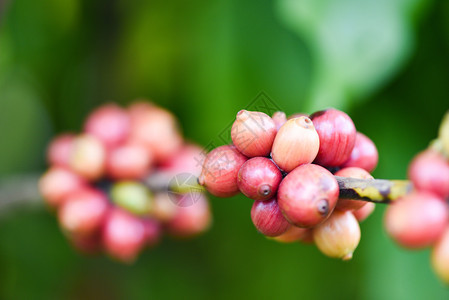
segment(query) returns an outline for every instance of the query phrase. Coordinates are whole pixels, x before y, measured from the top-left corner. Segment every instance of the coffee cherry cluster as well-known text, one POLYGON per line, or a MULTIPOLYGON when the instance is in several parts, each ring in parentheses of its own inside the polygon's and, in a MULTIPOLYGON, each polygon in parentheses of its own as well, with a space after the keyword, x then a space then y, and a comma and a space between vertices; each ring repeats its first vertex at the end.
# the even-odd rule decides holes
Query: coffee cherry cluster
POLYGON ((420 249, 432 247, 431 262, 434 270, 441 279, 449 284, 449 178, 449 113, 441 127, 439 138, 428 148, 415 156, 409 165, 408 176, 414 187, 413 192, 401 198, 388 207, 385 214, 385 227, 388 234, 400 245, 408 249, 420 249))
POLYGON ((368 137, 357 131, 351 118, 345 113, 336 109, 327 109, 308 116, 304 114, 296 114, 287 119, 285 113, 277 112, 271 117, 262 112, 242 110, 238 112, 231 130, 232 145, 224 145, 212 150, 205 159, 199 181, 211 194, 220 197, 230 197, 240 192, 249 198, 255 200, 251 210, 251 218, 257 230, 264 235, 280 242, 294 242, 315 243, 320 251, 329 256, 346 260, 350 259, 360 240, 359 222, 365 219, 374 209, 374 204, 356 200, 339 199, 339 186, 333 172, 337 176, 367 179, 372 179, 370 172, 377 166, 378 156, 376 146, 368 137))
POLYGON ((112 257, 124 262, 133 262, 143 248, 155 245, 159 240, 163 231, 178 237, 192 236, 202 232, 210 226, 211 218, 208 201, 201 189, 193 189, 183 193, 178 193, 167 190, 170 180, 181 173, 191 174, 195 181, 201 170, 195 159, 202 153, 202 149, 195 145, 184 142, 175 118, 170 112, 147 102, 136 102, 125 109, 111 103, 100 107, 87 116, 84 126, 84 132, 80 134, 64 134, 57 137, 49 144, 48 153, 49 170, 41 177, 39 184, 40 191, 48 206, 56 211, 61 229, 75 247, 84 252, 90 253, 103 250, 112 257), (147 182, 153 178, 160 183, 147 182), (159 189, 150 187, 160 185, 159 189))

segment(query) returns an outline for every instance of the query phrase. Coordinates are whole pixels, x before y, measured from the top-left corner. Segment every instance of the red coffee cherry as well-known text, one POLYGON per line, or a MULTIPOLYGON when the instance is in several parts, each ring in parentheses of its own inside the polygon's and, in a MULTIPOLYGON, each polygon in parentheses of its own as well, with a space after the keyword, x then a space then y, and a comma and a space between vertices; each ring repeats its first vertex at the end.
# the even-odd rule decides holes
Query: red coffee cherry
POLYGON ((131 119, 131 130, 129 140, 134 143, 141 144, 150 152, 152 153, 156 162, 163 163, 175 155, 182 145, 182 137, 179 130, 176 118, 168 111, 159 107, 142 102, 138 102, 129 107, 129 111, 131 119))
POLYGON ((378 152, 376 147, 372 140, 365 135, 357 131, 356 135, 355 144, 350 156, 348 160, 344 163, 342 167, 358 167, 364 169, 369 172, 371 172, 376 168, 378 161, 378 152))
POLYGON ((66 169, 59 167, 52 167, 40 178, 39 183, 39 189, 42 196, 46 202, 48 204, 52 207, 58 207, 62 203, 66 196, 78 190, 83 188, 86 184, 84 180, 80 177, 74 173, 66 169))
POLYGON ((81 189, 68 195, 59 209, 58 214, 59 222, 63 230, 76 235, 89 235, 93 234, 99 230, 103 222, 109 208, 108 200, 107 200, 106 195, 99 191, 94 189, 81 189))
POLYGON ((277 130, 274 122, 267 114, 260 112, 254 112, 245 110, 241 110, 237 114, 235 122, 233 124, 231 131, 231 136, 233 143, 238 150, 247 157, 264 156, 269 156, 277 130))
POLYGON ((287 123, 287 118, 285 113, 281 111, 278 111, 273 114, 272 118, 275 124, 277 132, 280 128, 286 121, 287 123))
POLYGON ((320 142, 317 132, 314 127, 312 121, 306 117, 301 117, 288 120, 279 130, 275 138, 272 149, 272 158, 281 169, 287 172, 289 172, 301 164, 310 163, 314 160, 318 152, 320 142))
POLYGON ((358 222, 362 222, 363 221, 370 215, 371 215, 375 208, 375 204, 370 202, 360 208, 356 210, 352 211, 353 214, 356 218, 358 222))
POLYGON ((313 227, 324 221, 334 209, 339 195, 339 186, 334 176, 327 170, 320 166, 312 164, 305 164, 298 167, 288 174, 282 181, 278 190, 278 203, 284 215, 290 223, 300 227, 313 227))
POLYGON ((439 238, 432 251, 431 257, 431 261, 433 269, 437 275, 444 283, 449 284, 449 227, 447 227, 443 233, 439 238))
POLYGON ((126 110, 114 104, 107 104, 98 108, 91 113, 86 120, 85 127, 84 126, 85 132, 94 136, 97 138, 108 148, 117 146, 127 139, 130 129, 130 120, 126 110))
POLYGON ((111 150, 108 155, 106 165, 106 173, 110 178, 119 180, 126 179, 139 179, 144 177, 150 172, 153 160, 153 156, 142 145, 136 144, 126 144, 117 147, 111 150))
POLYGON ((247 159, 247 158, 238 151, 234 146, 225 145, 216 148, 209 153, 204 161, 203 165, 202 172, 199 178, 199 183, 205 187, 212 194, 219 197, 229 197, 238 193, 239 191, 237 183, 237 177, 239 169, 247 159))
POLYGON ((330 109, 326 110, 320 111, 310 115, 319 137, 320 143, 319 151, 315 161, 318 164, 329 167, 333 167, 340 166, 348 160, 354 147, 356 136, 356 129, 352 120, 346 113, 335 109, 330 109))
POLYGON ((70 160, 70 168, 78 174, 84 178, 88 180, 97 180, 103 176, 106 163, 106 151, 102 143, 95 137, 91 135, 86 134, 82 134, 75 138, 71 155, 70 160))
POLYGON ((427 192, 415 192, 398 200, 387 208, 385 216, 385 227, 388 234, 401 246, 412 249, 418 249, 430 246, 440 237, 447 225, 449 216, 447 205, 439 198, 427 192))
POLYGON ((120 261, 130 263, 134 261, 139 253, 143 248, 145 246, 147 234, 144 223, 142 220, 118 208, 113 208, 107 216, 104 225, 102 237, 104 247, 108 254, 120 261))
POLYGON ((200 161, 203 155, 204 150, 198 146, 194 144, 187 144, 181 147, 177 153, 162 165, 160 167, 161 171, 170 173, 174 175, 184 173, 190 173, 195 176, 200 176, 202 167, 200 161))
MULTIPOLYGON (((336 176, 355 178, 362 179, 373 179, 373 177, 365 170, 361 168, 355 167, 347 167, 349 168, 344 168, 336 172, 335 175, 336 176)), ((341 210, 356 210, 362 207, 367 204, 367 202, 359 200, 343 199, 339 199, 336 206, 336 209, 341 210)))
POLYGON ((189 237, 197 235, 203 232, 209 228, 212 220, 210 211, 208 201, 205 195, 201 193, 189 193, 179 196, 182 198, 187 197, 191 198, 187 200, 180 199, 177 203, 188 202, 193 204, 189 206, 178 206, 172 219, 167 224, 167 229, 170 234, 177 237, 189 237), (190 200, 194 198, 194 202, 190 200))
POLYGON ((246 196, 254 200, 262 201, 271 199, 276 194, 279 185, 282 179, 282 174, 278 168, 270 159, 263 157, 256 157, 248 160, 243 164, 239 171, 237 181, 240 191, 246 196))
POLYGON ((75 134, 63 134, 53 139, 48 148, 47 155, 48 164, 67 168, 69 167, 70 159, 72 151, 73 146, 73 142, 75 138, 75 134))
POLYGON ((408 174, 413 183, 415 188, 419 190, 426 191, 434 193, 440 197, 445 198, 449 197, 449 164, 441 154, 432 149, 428 149, 417 155, 412 161, 409 167, 408 174))
POLYGON ((278 236, 286 232, 291 225, 289 223, 284 217, 281 212, 277 202, 276 197, 268 201, 254 201, 251 211, 251 218, 257 230, 263 234, 267 236, 273 237, 278 236))
MULTIPOLYGON (((308 228, 302 228, 291 225, 290 226, 287 230, 287 231, 280 235, 275 237, 273 237, 273 240, 284 243, 303 242, 304 242, 308 243, 312 234, 312 230, 308 228)), ((312 237, 312 241, 313 243, 313 239, 312 237)))
POLYGON ((352 258, 354 251, 358 245, 360 240, 361 234, 359 225, 355 217, 348 211, 344 212, 336 211, 324 222, 313 229, 313 235, 315 243, 320 251, 327 256, 335 258, 340 258, 343 260, 348 260, 352 258))

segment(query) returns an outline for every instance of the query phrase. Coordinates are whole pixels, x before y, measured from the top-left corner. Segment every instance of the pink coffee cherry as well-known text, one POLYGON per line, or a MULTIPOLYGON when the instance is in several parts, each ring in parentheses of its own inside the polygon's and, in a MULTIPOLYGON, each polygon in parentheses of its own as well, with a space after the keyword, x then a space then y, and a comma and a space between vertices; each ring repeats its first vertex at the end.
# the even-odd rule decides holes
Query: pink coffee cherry
POLYGON ((408 176, 412 181, 415 188, 419 190, 431 192, 444 199, 449 197, 449 162, 439 153, 431 149, 429 149, 422 152, 415 157, 410 164, 408 172, 408 176))
POLYGON ((146 243, 147 233, 144 222, 139 218, 119 208, 113 208, 108 215, 105 221, 102 237, 103 244, 107 253, 113 257, 123 262, 132 263, 140 252, 144 247, 146 243))
POLYGON ((273 198, 277 191, 282 178, 282 174, 278 168, 270 159, 263 157, 255 157, 246 161, 239 170, 237 181, 240 191, 246 196, 254 200, 264 201, 273 198))
POLYGON ((277 132, 278 130, 279 132, 280 127, 285 123, 287 122, 287 118, 285 113, 281 111, 278 111, 273 114, 272 118, 275 124, 277 132))
POLYGON ((50 168, 39 180, 39 189, 42 196, 48 205, 52 207, 58 207, 64 200, 66 196, 85 187, 86 183, 81 177, 69 170, 59 167, 55 166, 50 168))
POLYGON ((175 155, 182 145, 183 140, 178 127, 177 121, 173 114, 166 110, 159 107, 142 102, 138 102, 129 107, 129 112, 131 120, 131 130, 129 140, 133 143, 142 144, 147 150, 153 154, 154 158, 157 163, 163 163, 175 155))
POLYGON ((212 218, 207 198, 203 193, 187 193, 179 197, 184 198, 186 197, 191 198, 185 201, 183 199, 179 199, 179 203, 186 202, 193 203, 188 206, 178 206, 176 212, 171 220, 167 224, 167 229, 170 234, 177 237, 189 237, 197 235, 205 231, 210 227, 212 218), (194 202, 190 200, 194 198, 194 202))
POLYGON ((356 135, 355 144, 350 156, 348 160, 344 163, 342 167, 358 167, 364 169, 369 172, 371 172, 376 168, 378 161, 378 152, 376 147, 372 140, 363 134, 357 131, 356 135))
POLYGON ((388 234, 401 246, 412 249, 418 249, 428 247, 435 243, 438 238, 440 237, 447 225, 449 216, 447 205, 439 198, 427 192, 415 192, 398 200, 387 208, 385 216, 385 227, 388 234))
POLYGON ((316 163, 327 167, 335 167, 340 166, 348 160, 354 147, 356 136, 356 129, 352 120, 346 113, 335 109, 322 110, 311 115, 311 118, 319 136, 320 146, 318 154, 315 160, 316 163))
POLYGON ((278 236, 286 232, 291 225, 289 223, 284 217, 281 212, 277 202, 276 197, 268 201, 254 201, 251 211, 251 218, 257 230, 263 234, 267 236, 273 237, 278 236))
POLYGON ((287 230, 287 231, 280 235, 272 238, 276 241, 284 243, 303 242, 308 243, 312 242, 313 244, 312 229, 308 228, 302 228, 291 225, 287 230))
POLYGON ((365 220, 368 216, 372 214, 372 213, 375 209, 375 204, 370 202, 360 208, 356 210, 352 211, 353 214, 356 218, 358 222, 361 222, 365 220))
POLYGON ((100 140, 107 148, 116 147, 125 141, 128 137, 130 130, 130 120, 127 111, 115 104, 108 104, 101 106, 95 110, 87 117, 84 128, 85 132, 94 136, 100 140))
POLYGON ((47 160, 50 165, 53 165, 66 168, 69 167, 70 159, 72 151, 73 146, 73 142, 76 135, 67 133, 59 136, 52 140, 48 148, 47 153, 47 160))
POLYGON ((277 130, 274 122, 267 114, 260 112, 254 112, 245 110, 241 110, 237 114, 235 122, 233 124, 231 131, 231 136, 233 143, 239 151, 247 157, 264 156, 269 156, 277 130))
POLYGON ((225 145, 216 148, 209 153, 204 161, 203 165, 202 172, 199 178, 199 183, 205 187, 212 194, 219 197, 231 197, 239 192, 237 181, 237 176, 240 168, 247 159, 247 158, 238 151, 234 146, 225 145))
POLYGON ((161 171, 170 173, 174 175, 184 173, 189 173, 195 176, 199 176, 201 174, 202 166, 201 160, 204 155, 204 150, 197 145, 193 144, 184 144, 179 150, 176 154, 159 167, 161 171))
POLYGON ((318 134, 311 120, 306 117, 300 117, 298 118, 290 119, 280 128, 275 138, 272 149, 272 158, 281 169, 287 172, 289 172, 301 164, 311 163, 315 158, 318 152, 320 143, 318 134))
POLYGON ((113 149, 109 152, 106 163, 106 172, 108 177, 119 180, 124 179, 137 179, 144 178, 151 171, 153 160, 152 154, 145 149, 141 144, 124 144, 113 149))
MULTIPOLYGON (((335 176, 355 178, 362 179, 373 179, 373 177, 365 170, 361 168, 355 167, 349 167, 338 170, 335 174, 335 176)), ((339 199, 337 203, 336 209, 341 210, 356 210, 361 208, 368 203, 367 202, 359 200, 343 199, 339 199)))
POLYGON ((84 235, 84 236, 93 234, 99 230, 104 220, 109 208, 108 201, 105 194, 97 190, 89 188, 90 189, 82 189, 74 192, 68 195, 60 207, 58 213, 59 222, 63 230, 76 235, 84 235))
POLYGON ((290 223, 300 227, 313 227, 324 221, 332 212, 336 205, 339 194, 339 186, 334 176, 327 170, 320 166, 312 164, 305 164, 298 167, 288 174, 282 181, 278 190, 278 203, 284 215, 290 223))

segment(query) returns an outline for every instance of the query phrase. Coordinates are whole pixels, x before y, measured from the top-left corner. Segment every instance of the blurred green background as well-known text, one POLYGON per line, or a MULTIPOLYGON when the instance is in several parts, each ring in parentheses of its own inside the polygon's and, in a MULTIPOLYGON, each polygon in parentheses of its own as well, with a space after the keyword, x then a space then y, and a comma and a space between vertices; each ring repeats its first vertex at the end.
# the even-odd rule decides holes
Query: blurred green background
MULTIPOLYGON (((257 1, 215 0, 169 1, 12 0, 0 2, 0 172, 2 178, 43 171, 45 146, 56 133, 80 130, 82 121, 90 110, 104 102, 113 101, 124 105, 139 97, 146 97, 173 111, 179 118, 187 138, 205 146, 216 138, 234 118, 237 111, 251 103, 261 91, 288 114, 301 111, 308 112, 332 106, 345 110, 351 115, 358 129, 371 137, 378 146, 380 161, 373 175, 380 178, 405 178, 408 162, 436 136, 439 122, 449 106, 449 2, 417 0, 297 0, 257 1)), ((315 247, 296 244, 284 245, 269 241, 255 231, 250 218, 251 201, 238 196, 228 199, 211 198, 215 224, 208 233, 197 239, 186 241, 165 239, 159 247, 145 252, 133 266, 127 266, 114 262, 105 257, 87 257, 76 254, 59 230, 54 216, 44 209, 18 209, 0 216, 0 299, 243 299, 449 299, 449 290, 441 284, 431 270, 428 251, 404 251, 392 243, 382 228, 383 206, 378 206, 373 216, 362 224, 362 240, 352 262, 342 262, 324 257, 315 247)))

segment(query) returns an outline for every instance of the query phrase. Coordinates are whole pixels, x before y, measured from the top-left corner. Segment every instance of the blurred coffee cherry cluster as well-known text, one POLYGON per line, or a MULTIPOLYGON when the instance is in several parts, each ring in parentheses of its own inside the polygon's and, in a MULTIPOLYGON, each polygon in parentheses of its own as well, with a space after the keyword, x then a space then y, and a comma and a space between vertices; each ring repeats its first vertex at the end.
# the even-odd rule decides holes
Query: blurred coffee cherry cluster
POLYGON ((179 174, 190 175, 195 183, 202 166, 196 161, 203 151, 200 147, 184 142, 175 117, 168 111, 148 102, 139 101, 125 108, 112 104, 107 104, 98 108, 89 115, 84 124, 84 131, 79 134, 64 134, 57 137, 50 144, 48 150, 49 170, 40 178, 39 187, 42 195, 48 205, 56 212, 62 231, 76 248, 87 253, 104 251, 112 257, 124 262, 133 262, 143 248, 156 245, 164 232, 177 237, 187 237, 196 235, 206 230, 212 221, 207 198, 200 188, 191 188, 187 179, 180 183, 176 179, 179 174))
POLYGON ((287 118, 284 112, 277 112, 271 117, 262 112, 241 110, 238 113, 231 129, 232 145, 221 146, 211 151, 205 159, 199 181, 211 194, 221 197, 229 197, 240 192, 255 201, 251 211, 251 219, 259 232, 280 242, 296 242, 315 243, 319 250, 328 256, 348 260, 360 241, 360 231, 359 222, 365 219, 374 209, 374 204, 356 200, 339 199, 339 187, 333 172, 338 176, 368 179, 372 179, 370 172, 377 166, 378 156, 376 146, 368 137, 357 131, 351 118, 344 112, 334 109, 327 109, 308 116, 304 114, 296 114, 287 118))
POLYGON ((414 187, 414 191, 396 201, 387 208, 385 216, 385 227, 389 235, 401 246, 410 249, 420 249, 432 247, 431 262, 436 274, 444 281, 449 284, 449 208, 448 204, 449 194, 449 112, 441 124, 439 136, 427 149, 416 155, 409 165, 408 176, 414 187))

